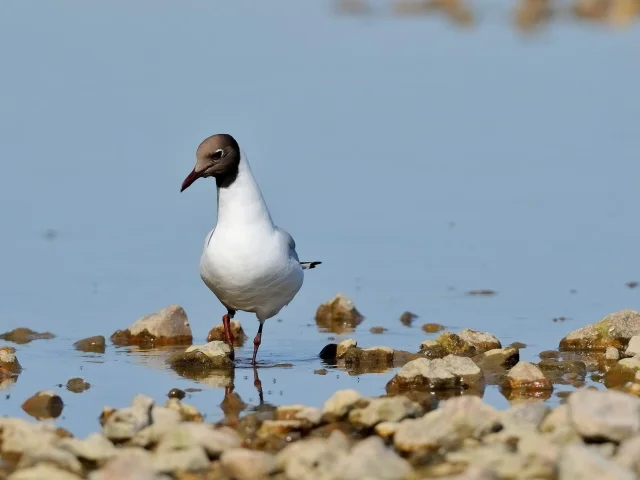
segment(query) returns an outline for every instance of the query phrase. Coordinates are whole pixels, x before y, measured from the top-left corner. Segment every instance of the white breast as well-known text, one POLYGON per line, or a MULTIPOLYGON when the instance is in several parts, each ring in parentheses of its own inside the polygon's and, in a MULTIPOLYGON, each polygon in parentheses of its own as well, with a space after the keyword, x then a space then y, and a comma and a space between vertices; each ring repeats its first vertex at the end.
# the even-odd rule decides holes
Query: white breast
POLYGON ((303 284, 303 271, 297 259, 290 256, 286 245, 283 245, 276 231, 268 235, 247 231, 243 233, 239 232, 214 231, 202 255, 200 264, 201 276, 204 282, 227 308, 255 313, 259 320, 264 320, 275 315, 292 300, 303 284))

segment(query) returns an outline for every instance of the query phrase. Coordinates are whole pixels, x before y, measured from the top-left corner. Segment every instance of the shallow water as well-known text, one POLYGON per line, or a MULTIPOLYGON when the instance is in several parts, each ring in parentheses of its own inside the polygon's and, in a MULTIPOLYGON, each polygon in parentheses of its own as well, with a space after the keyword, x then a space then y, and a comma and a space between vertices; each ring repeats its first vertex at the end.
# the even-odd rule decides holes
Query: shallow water
MULTIPOLYGON (((496 9, 472 32, 458 30, 439 18, 399 19, 387 16, 337 17, 326 2, 213 3, 200 1, 91 4, 63 1, 47 4, 25 1, 0 6, 0 56, 4 60, 0 91, 0 197, 3 231, 0 241, 0 324, 5 331, 20 326, 55 332, 57 339, 16 346, 25 372, 5 392, 2 414, 24 415, 19 405, 38 389, 60 390, 66 406, 58 423, 80 434, 94 430, 103 405, 126 406, 137 392, 161 398, 173 387, 201 387, 186 400, 217 419, 224 389, 182 379, 164 365, 165 351, 140 352, 109 346, 105 355, 81 354, 70 347, 75 340, 126 327, 139 317, 176 302, 185 308, 199 343, 224 312, 197 275, 203 238, 216 222, 214 182, 200 181, 180 195, 179 185, 193 166, 195 148, 204 137, 223 130, 234 134, 244 147, 276 222, 294 234, 302 260, 323 260, 322 266, 307 273, 304 287, 291 305, 266 324, 259 358, 267 364, 290 363, 294 366, 259 369, 266 403, 319 405, 337 388, 356 388, 364 394, 379 395, 393 372, 355 376, 336 369, 323 376, 312 373, 323 366, 317 355, 332 334, 319 332, 313 320, 316 307, 339 292, 346 292, 366 318, 353 335, 361 346, 383 345, 413 351, 427 335, 419 325, 438 321, 454 331, 466 327, 495 333, 503 343, 525 342, 522 359, 536 361, 539 351, 554 348, 567 332, 623 308, 638 308, 640 288, 628 289, 624 282, 638 278, 637 179, 640 173, 635 122, 640 106, 637 90, 639 30, 614 33, 586 25, 556 24, 540 35, 522 38, 496 9), (79 375, 92 384, 91 390, 75 395, 56 386, 79 375), (397 319, 407 309, 421 316, 410 329, 397 319), (499 294, 489 297, 463 295, 473 289, 494 289, 499 294), (369 334, 372 325, 390 329, 383 335, 369 334)), ((235 376, 236 391, 248 403, 258 403, 251 370, 243 361, 235 376)), ((500 408, 508 403, 496 389, 488 388, 484 398, 500 408)), ((251 339, 258 323, 245 313, 237 316, 251 339)), ((237 356, 250 357, 250 341, 237 356)))

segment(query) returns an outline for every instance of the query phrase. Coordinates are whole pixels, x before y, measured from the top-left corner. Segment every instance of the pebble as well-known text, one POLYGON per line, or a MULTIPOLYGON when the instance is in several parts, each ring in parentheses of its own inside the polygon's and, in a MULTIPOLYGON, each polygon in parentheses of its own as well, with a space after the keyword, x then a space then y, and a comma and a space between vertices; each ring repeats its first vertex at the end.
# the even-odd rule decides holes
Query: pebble
POLYGON ((483 379, 482 371, 470 358, 450 355, 441 359, 435 359, 431 360, 424 358, 413 360, 404 365, 392 379, 386 384, 387 392, 392 393, 415 389, 422 390, 426 389, 435 390, 440 390, 472 386, 481 383, 483 379))
POLYGON ((625 356, 632 357, 640 354, 640 333, 639 335, 635 335, 631 337, 627 346, 625 350, 625 356))
POLYGON ((232 353, 228 345, 221 341, 213 341, 203 345, 196 345, 188 347, 184 352, 180 352, 173 354, 168 357, 167 362, 172 368, 179 372, 187 372, 191 371, 204 372, 214 369, 227 368, 233 366, 232 353))
POLYGON ((15 354, 16 350, 14 347, 9 346, 0 347, 0 378, 6 375, 18 375, 22 372, 22 368, 15 354))
POLYGON ((81 378, 76 377, 69 380, 66 385, 67 390, 76 393, 82 393, 90 388, 90 384, 81 378))
POLYGON ((275 456, 268 453, 241 448, 231 448, 222 453, 220 460, 222 468, 226 475, 235 480, 258 480, 265 479, 276 470, 275 456))
POLYGON ((406 311, 400 316, 400 321, 403 325, 407 326, 411 326, 413 322, 418 316, 412 312, 406 311))
POLYGON ((334 299, 320 305, 316 312, 315 319, 318 326, 335 333, 341 333, 352 330, 364 320, 363 316, 355 307, 353 303, 349 298, 342 294, 338 294, 334 299))
POLYGON ((558 468, 558 480, 590 479, 607 480, 634 480, 636 477, 632 471, 599 454, 595 451, 583 445, 573 444, 565 447, 560 457, 558 468))
POLYGON ((493 334, 478 331, 466 328, 456 334, 465 342, 475 347, 478 354, 486 352, 490 350, 501 349, 502 346, 499 340, 493 334))
MULTIPOLYGON (((607 347, 605 353, 605 359, 608 360, 619 360, 620 356, 620 353, 618 349, 614 347, 607 347)), ((640 336, 632 337, 634 338, 638 338, 638 340, 640 340, 640 336)), ((626 354, 629 350, 627 349, 626 354)), ((635 353, 632 355, 631 356, 635 355, 635 353)))
POLYGON ((627 309, 617 312, 608 315, 598 322, 581 328, 570 333, 563 338, 560 342, 560 350, 577 350, 581 351, 590 350, 603 350, 607 347, 612 346, 618 349, 624 349, 627 344, 633 336, 640 335, 640 313, 636 311, 627 309))
POLYGON ((127 330, 121 331, 117 331, 110 337, 114 344, 119 345, 139 345, 148 346, 178 344, 190 344, 192 341, 192 331, 186 313, 183 308, 177 305, 171 305, 155 313, 142 317, 132 324, 127 330))
POLYGON ((50 391, 40 391, 35 394, 24 402, 22 405, 22 409, 31 416, 39 420, 56 418, 59 417, 62 412, 64 405, 61 397, 54 392, 50 391))
POLYGON ((362 397, 359 392, 351 389, 347 389, 345 390, 340 390, 334 393, 324 404, 322 410, 323 416, 335 419, 340 419, 346 416, 353 407, 362 397))
POLYGON ((346 339, 338 344, 337 347, 336 358, 343 358, 349 349, 357 347, 357 342, 353 339, 346 339))
POLYGON ((512 347, 505 347, 507 348, 492 349, 484 352, 476 356, 472 357, 474 362, 483 370, 507 369, 512 367, 519 362, 519 350, 512 347))
POLYGON ((104 336, 100 335, 101 336, 94 336, 86 338, 76 341, 73 345, 75 349, 83 352, 100 353, 102 354, 105 353, 106 347, 106 340, 104 336))
POLYGON ((134 397, 131 407, 126 407, 115 411, 108 416, 103 426, 103 433, 109 440, 116 441, 122 441, 130 439, 139 431, 150 425, 152 421, 151 412, 154 403, 153 399, 144 395, 138 395, 134 397))
POLYGON ((553 386, 550 380, 546 378, 541 370, 535 365, 529 362, 519 361, 509 372, 502 385, 505 390, 524 390, 533 391, 552 390, 553 386))
POLYGON ((421 415, 423 411, 422 407, 405 396, 399 395, 400 396, 376 398, 368 400, 367 406, 359 408, 357 407, 351 410, 348 416, 349 422, 361 428, 370 428, 381 422, 398 422, 405 418, 415 417, 421 415))
POLYGON ((440 448, 457 448, 467 438, 480 438, 485 434, 500 427, 500 416, 497 410, 483 403, 481 399, 473 395, 468 395, 447 400, 438 409, 428 412, 422 418, 402 420, 399 425, 394 436, 394 445, 399 451, 407 453, 422 450, 436 450, 440 448))
POLYGON ((615 442, 620 442, 640 433, 640 398, 612 390, 600 391, 589 388, 583 388, 571 394, 567 402, 569 418, 573 427, 584 439, 604 439, 615 442))
POLYGON ((68 438, 60 439, 57 443, 58 447, 71 453, 79 458, 95 462, 103 462, 115 456, 117 451, 111 442, 102 434, 94 433, 88 436, 84 439, 68 438))
POLYGON ((7 477, 7 480, 80 480, 82 477, 71 473, 48 464, 43 463, 32 467, 19 470, 7 477))
MULTIPOLYGON (((230 322, 231 328, 232 333, 234 337, 234 346, 242 347, 248 338, 241 325, 239 321, 234 320, 230 322)), ((207 342, 217 341, 221 341, 226 342, 226 337, 224 331, 224 324, 219 324, 221 325, 217 325, 210 330, 207 336, 207 342)))

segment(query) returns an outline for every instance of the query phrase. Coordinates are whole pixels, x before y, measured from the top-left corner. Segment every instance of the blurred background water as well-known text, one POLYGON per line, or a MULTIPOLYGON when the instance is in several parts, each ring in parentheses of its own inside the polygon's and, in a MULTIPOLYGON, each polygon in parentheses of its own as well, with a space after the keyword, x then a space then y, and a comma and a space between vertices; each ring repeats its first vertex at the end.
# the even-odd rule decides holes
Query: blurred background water
MULTIPOLYGON (((72 351, 72 342, 88 335, 108 335, 144 315, 176 302, 186 308, 197 342, 203 342, 210 327, 220 322, 223 309, 201 281, 197 267, 205 234, 215 225, 215 182, 202 180, 180 195, 179 186, 194 165, 197 144, 212 133, 231 132, 244 148, 276 222, 293 234, 302 260, 323 260, 321 267, 307 273, 303 289, 289 306, 266 324, 260 354, 262 361, 292 363, 292 367, 259 370, 267 402, 319 405, 337 388, 355 388, 367 395, 380 395, 393 372, 355 377, 334 369, 325 376, 312 375, 322 365, 317 355, 331 334, 318 331, 313 319, 317 305, 344 291, 367 318, 351 336, 362 346, 383 345, 414 351, 427 336, 419 325, 438 321, 451 329, 470 328, 495 333, 503 343, 524 342, 521 358, 536 361, 539 351, 556 347, 562 335, 616 310, 638 307, 640 290, 624 286, 638 277, 640 226, 637 219, 640 138, 637 133, 640 32, 560 20, 538 34, 522 35, 510 25, 511 3, 499 1, 480 10, 481 23, 466 30, 433 16, 394 17, 380 1, 372 15, 340 16, 327 1, 234 2, 142 0, 135 2, 25 1, 0 3, 0 196, 2 228, 0 239, 0 329, 22 326, 55 332, 57 339, 16 346, 25 371, 0 399, 1 414, 24 415, 19 405, 38 389, 59 390, 67 406, 59 423, 81 434, 95 429, 102 405, 125 406, 136 392, 161 398, 172 387, 199 386, 165 369, 162 354, 109 347, 105 356, 72 351), (78 396, 56 386, 78 375, 94 386, 78 396), (420 315, 412 329, 398 322, 405 309, 420 315), (471 289, 494 289, 498 295, 487 297, 465 296, 471 289), (372 325, 390 329, 383 336, 368 333, 372 325)), ((224 390, 205 385, 188 400, 216 419, 224 390)), ((243 399, 256 401, 252 369, 238 369, 235 386, 243 399)), ((258 325, 252 315, 237 315, 251 339, 258 325)), ((484 395, 495 406, 507 405, 496 389, 484 395)), ((250 357, 250 341, 238 356, 250 357)))

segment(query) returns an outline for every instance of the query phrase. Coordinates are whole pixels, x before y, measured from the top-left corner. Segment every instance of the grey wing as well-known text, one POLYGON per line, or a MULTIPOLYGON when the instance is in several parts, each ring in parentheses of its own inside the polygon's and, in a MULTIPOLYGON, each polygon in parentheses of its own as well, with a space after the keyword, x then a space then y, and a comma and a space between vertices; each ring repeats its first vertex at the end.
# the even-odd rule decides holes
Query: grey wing
POLYGON ((308 262, 300 262, 298 255, 296 251, 296 245, 294 240, 292 236, 287 232, 279 227, 275 227, 281 236, 286 242, 288 246, 289 250, 289 256, 299 262, 303 269, 312 269, 323 262, 318 261, 308 262))
POLYGON ((299 262, 299 259, 296 250, 296 245, 294 240, 292 236, 286 231, 280 227, 276 227, 276 229, 288 246, 289 252, 289 256, 299 262))

